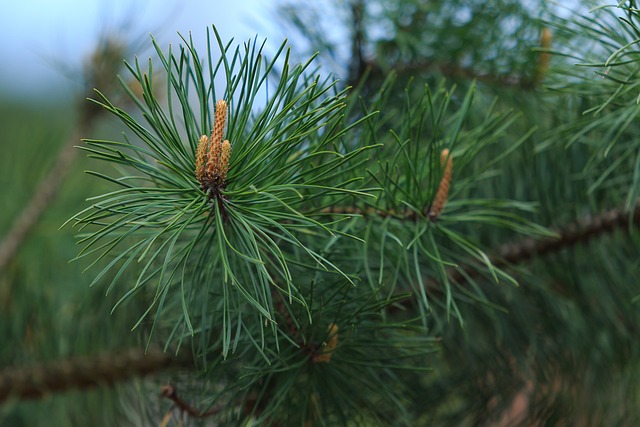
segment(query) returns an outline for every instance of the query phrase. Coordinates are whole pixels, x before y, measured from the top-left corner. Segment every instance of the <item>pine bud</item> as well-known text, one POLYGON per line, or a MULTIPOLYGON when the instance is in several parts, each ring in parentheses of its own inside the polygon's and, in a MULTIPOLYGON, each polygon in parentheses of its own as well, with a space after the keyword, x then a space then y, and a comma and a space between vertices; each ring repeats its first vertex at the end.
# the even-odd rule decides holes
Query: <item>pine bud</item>
POLYGON ((208 145, 209 140, 207 136, 204 135, 200 137, 199 142, 197 147, 196 158, 196 164, 195 171, 196 177, 200 183, 204 183, 205 171, 205 165, 208 159, 208 145))
POLYGON ((224 133, 227 116, 227 103, 223 100, 219 100, 216 105, 214 126, 210 137, 202 136, 199 141, 196 153, 196 161, 195 174, 203 189, 210 191, 214 194, 218 194, 220 189, 224 187, 228 171, 231 152, 231 145, 228 140, 222 141, 224 133))
POLYGON ((328 330, 328 338, 325 343, 324 347, 321 352, 313 356, 313 363, 329 363, 331 359, 332 355, 336 348, 338 343, 338 333, 339 327, 334 323, 330 323, 328 330))
POLYGON ((226 179, 229 167, 229 162, 231 154, 231 146, 229 141, 225 140, 221 146, 221 152, 219 168, 219 175, 221 182, 224 182, 226 179))
POLYGON ((444 149, 441 153, 441 165, 444 165, 444 171, 429 214, 430 220, 436 220, 443 210, 447 200, 452 174, 453 162, 448 149, 444 149))
POLYGON ((208 186, 212 186, 217 179, 219 175, 219 163, 221 155, 221 146, 220 142, 215 140, 212 135, 210 142, 208 160, 206 167, 206 178, 208 186))
MULTIPOLYGON (((543 50, 540 54, 536 70, 535 78, 535 82, 538 83, 543 79, 544 75, 547 71, 550 60, 550 53, 543 50)), ((551 47, 552 37, 552 33, 550 29, 545 27, 541 32, 540 42, 541 48, 545 49, 549 49, 551 47)))
POLYGON ((222 143, 225 126, 226 122, 227 112, 227 103, 223 100, 219 100, 216 105, 215 114, 215 119, 214 126, 211 137, 211 141, 218 144, 222 143))

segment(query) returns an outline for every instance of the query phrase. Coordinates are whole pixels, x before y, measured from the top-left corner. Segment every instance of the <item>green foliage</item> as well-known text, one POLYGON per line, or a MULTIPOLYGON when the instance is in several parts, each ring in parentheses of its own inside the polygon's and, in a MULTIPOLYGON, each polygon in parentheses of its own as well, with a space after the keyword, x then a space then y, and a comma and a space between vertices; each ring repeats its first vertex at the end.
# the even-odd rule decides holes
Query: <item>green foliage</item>
MULTIPOLYGON (((2 275, 0 295, 13 295, 21 283, 26 292, 11 303, 0 329, 30 357, 85 352, 132 343, 162 346, 168 353, 192 358, 191 370, 130 384, 107 396, 106 426, 125 419, 134 424, 167 424, 172 411, 194 424, 267 425, 516 425, 522 421, 544 424, 624 425, 637 417, 638 342, 637 231, 606 219, 615 214, 635 223, 640 178, 636 132, 638 13, 634 1, 559 18, 557 8, 512 0, 433 2, 403 0, 394 2, 349 2, 336 11, 350 31, 352 55, 345 65, 337 40, 327 36, 317 8, 286 9, 290 20, 320 53, 296 66, 296 50, 253 41, 237 46, 209 30, 206 49, 197 48, 190 37, 166 51, 153 39, 154 59, 126 63, 131 78, 121 78, 129 99, 99 88, 91 109, 109 112, 115 121, 92 133, 108 136, 85 140, 81 148, 90 157, 89 172, 101 186, 88 191, 77 170, 63 207, 78 207, 83 194, 93 193, 87 207, 66 222, 79 228, 80 253, 69 269, 69 282, 79 266, 92 268, 90 291, 75 298, 84 282, 39 294, 31 282, 43 280, 58 258, 33 269, 15 267, 2 275), (232 149, 226 177, 212 185, 198 178, 199 141, 221 127, 216 121, 221 98, 230 106, 224 134, 232 149), (25 312, 35 294, 37 329, 68 336, 57 346, 33 335, 25 312), (328 60, 349 69, 348 84, 322 77, 316 62, 328 60), (624 204, 629 211, 596 217, 597 212, 624 204), (178 392, 158 398, 159 385, 170 382, 178 392), (84 327, 103 331, 90 338, 84 327)), ((18 403, 3 412, 3 422, 28 423, 32 406, 57 411, 62 423, 77 424, 77 408, 58 397, 45 405, 18 403)), ((51 247, 70 259, 71 239, 51 247)), ((21 206, 27 187, 5 198, 21 206)), ((0 351, 3 362, 18 363, 12 351, 0 351)), ((24 259, 32 259, 35 242, 25 247, 24 259)), ((89 406, 101 396, 86 396, 89 406)), ((39 171, 40 159, 28 159, 39 171)))
POLYGON ((137 324, 155 309, 154 327, 166 304, 183 312, 182 322, 176 328, 177 336, 201 334, 210 335, 210 329, 219 319, 205 319, 211 309, 222 314, 224 355, 228 353, 235 330, 244 331, 242 313, 252 306, 274 331, 271 287, 285 293, 289 299, 306 306, 305 300, 292 277, 289 257, 279 246, 286 245, 297 252, 293 261, 350 278, 313 248, 301 242, 300 235, 329 236, 338 232, 332 221, 321 221, 299 211, 328 205, 339 195, 366 196, 366 189, 353 189, 353 179, 331 186, 337 170, 369 147, 347 152, 341 142, 351 125, 336 130, 344 105, 342 92, 329 96, 331 86, 302 74, 309 64, 290 68, 285 57, 276 86, 257 115, 253 113, 259 95, 284 49, 283 44, 273 60, 263 63, 262 49, 253 44, 232 52, 217 38, 221 55, 215 62, 210 51, 205 61, 201 61, 192 43, 175 57, 171 52, 165 57, 157 44, 156 48, 166 72, 168 113, 164 112, 154 94, 151 65, 145 74, 138 63, 128 68, 143 87, 144 102, 136 102, 152 130, 145 129, 131 116, 104 98, 100 104, 119 117, 143 143, 88 140, 86 149, 92 157, 129 167, 139 174, 114 177, 93 173, 120 186, 118 190, 96 198, 92 206, 75 217, 79 224, 95 224, 101 228, 83 239, 87 244, 81 256, 98 253, 97 261, 117 247, 124 247, 96 278, 96 282, 111 269, 118 268, 109 286, 110 291, 128 266, 134 261, 142 266, 136 281, 122 297, 121 302, 148 287, 155 287, 153 301, 137 324), (226 77, 226 88, 220 98, 229 100, 231 107, 227 137, 233 144, 227 187, 222 198, 213 198, 199 187, 194 175, 196 142, 212 128, 211 109, 216 97, 214 85, 218 71, 226 77), (191 107, 190 91, 197 93, 197 110, 191 107), (178 111, 174 111, 173 99, 180 103, 178 111), (203 62, 209 65, 208 72, 200 67, 203 62), (223 297, 208 301, 212 294, 223 297))
MULTIPOLYGON (((223 362, 232 352, 241 361, 240 379, 252 372, 249 384, 231 382, 223 391, 278 395, 265 403, 259 398, 251 414, 269 419, 282 417, 281 404, 315 364, 321 319, 329 319, 342 330, 340 353, 326 375, 347 375, 339 361, 354 345, 376 349, 376 357, 346 363, 376 366, 361 378, 370 390, 383 390, 385 381, 378 370, 419 369, 417 365, 395 362, 406 359, 409 340, 425 341, 423 350, 453 315, 462 323, 457 298, 487 300, 477 291, 454 290, 447 268, 456 268, 459 263, 472 262, 474 271, 515 282, 510 276, 495 267, 480 244, 465 237, 464 228, 469 224, 504 227, 529 235, 551 235, 548 231, 518 216, 515 211, 532 209, 526 202, 476 198, 456 203, 456 196, 526 140, 526 135, 507 151, 468 175, 465 169, 481 151, 496 144, 517 116, 489 111, 485 120, 472 129, 464 125, 473 104, 475 85, 461 98, 441 86, 437 90, 405 88, 405 103, 399 109, 387 106, 397 89, 391 78, 370 106, 355 104, 358 100, 305 73, 310 63, 291 67, 283 44, 272 60, 264 61, 261 47, 249 42, 243 50, 222 42, 216 34, 219 57, 210 50, 202 60, 190 40, 175 54, 155 47, 167 77, 166 108, 157 100, 152 64, 143 72, 139 63, 127 67, 143 88, 143 101, 134 100, 147 126, 103 97, 97 102, 122 121, 136 137, 118 141, 89 139, 83 148, 92 157, 117 165, 116 175, 90 172, 119 188, 90 200, 93 204, 70 220, 90 230, 80 241, 85 244, 79 258, 94 256, 93 266, 111 253, 111 258, 97 275, 94 284, 108 277, 107 294, 123 284, 126 288, 113 310, 136 296, 150 301, 133 328, 145 325, 151 343, 155 338, 177 352, 184 344, 193 349, 203 369, 212 363, 228 372, 233 361, 223 362), (226 136, 233 148, 227 181, 214 194, 195 179, 197 141, 211 129, 218 71, 226 78, 221 97, 231 105, 226 136), (384 337, 383 348, 372 325, 391 331, 415 322, 384 314, 406 291, 418 302, 421 336, 384 337), (441 153, 446 147, 456 165, 456 179, 449 210, 434 213, 433 203, 444 176, 441 153), (264 104, 256 101, 271 78, 276 89, 265 93, 264 104), (135 267, 136 279, 127 284, 125 272, 135 267), (345 286, 358 288, 358 292, 335 293, 345 286), (345 319, 342 310, 356 304, 345 319), (362 319, 361 310, 373 311, 362 319)), ((362 412, 362 405, 337 399, 312 404, 315 394, 309 392, 297 406, 304 418, 320 412, 346 420, 351 410, 362 412)), ((392 413, 380 414, 382 407, 365 398, 372 416, 392 419, 392 413)), ((231 413, 236 413, 233 403, 247 398, 231 397, 231 413)), ((221 378, 210 366, 209 374, 221 378)), ((324 389, 319 395, 336 393, 324 389)))
POLYGON ((576 42, 590 47, 572 51, 570 46, 558 50, 558 54, 569 56, 575 60, 578 66, 593 73, 590 78, 581 73, 576 79, 576 71, 564 67, 559 69, 555 81, 550 84, 556 90, 579 94, 591 102, 583 111, 586 119, 567 125, 571 134, 568 144, 579 142, 586 144, 593 155, 589 165, 599 167, 600 173, 589 189, 590 193, 602 189, 623 192, 626 196, 626 208, 635 209, 635 202, 640 194, 640 148, 634 136, 638 133, 637 121, 640 97, 636 80, 640 62, 636 46, 640 40, 640 29, 638 25, 638 12, 634 1, 617 5, 607 5, 596 7, 589 13, 566 20, 557 20, 553 24, 563 37, 571 37, 576 42), (599 138, 588 138, 596 133, 599 138))
MULTIPOLYGON (((0 349, 0 366, 8 371, 12 367, 27 367, 65 357, 85 355, 135 345, 140 338, 133 334, 114 333, 113 330, 127 330, 132 319, 128 317, 114 318, 108 316, 109 309, 116 301, 88 287, 89 277, 82 275, 82 265, 67 262, 78 252, 72 230, 61 231, 59 226, 83 204, 86 192, 107 190, 90 184, 83 176, 82 167, 78 164, 72 169, 59 197, 51 205, 15 258, 0 274, 0 338, 4 344, 0 349)), ((0 128, 0 140, 9 142, 0 147, 1 176, 3 187, 0 200, 4 208, 0 220, 0 235, 5 236, 14 218, 37 189, 38 184, 52 164, 58 149, 67 142, 70 126, 74 123, 73 105, 60 99, 55 107, 48 105, 31 106, 19 104, 2 99, 0 109, 3 124, 0 128)), ((75 391, 65 395, 51 396, 41 401, 22 401, 15 399, 4 401, 0 410, 0 424, 13 426, 76 425, 87 423, 97 425, 114 425, 125 416, 118 398, 118 390, 75 391)))

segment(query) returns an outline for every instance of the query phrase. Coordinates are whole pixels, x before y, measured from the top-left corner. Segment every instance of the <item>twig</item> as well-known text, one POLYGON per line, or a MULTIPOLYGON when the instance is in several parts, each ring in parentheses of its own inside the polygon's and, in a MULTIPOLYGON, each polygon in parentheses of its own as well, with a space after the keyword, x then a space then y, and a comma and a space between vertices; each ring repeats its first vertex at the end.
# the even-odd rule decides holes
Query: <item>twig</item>
MULTIPOLYGON (((577 221, 563 225, 555 230, 558 237, 548 237, 539 239, 529 238, 503 244, 495 251, 496 255, 489 256, 491 263, 497 267, 519 264, 523 263, 535 257, 539 257, 568 248, 580 243, 585 243, 593 238, 633 224, 640 225, 640 199, 632 210, 621 208, 604 211, 595 216, 586 216, 577 221)), ((323 214, 358 215, 367 218, 376 216, 382 218, 390 217, 403 221, 415 221, 422 220, 428 216, 429 209, 419 213, 409 209, 398 211, 392 209, 388 210, 369 208, 362 209, 353 207, 331 207, 321 210, 323 214)), ((449 277, 457 281, 464 280, 464 275, 475 275, 477 270, 473 264, 466 264, 449 270, 449 277)))
POLYGON ((14 257, 31 230, 38 221, 43 212, 55 196, 65 173, 70 167, 75 157, 75 150, 73 146, 79 139, 78 133, 73 136, 70 140, 74 143, 65 143, 60 151, 53 167, 37 187, 30 201, 16 218, 9 231, 4 237, 0 245, 0 272, 4 269, 14 257))
POLYGON ((138 376, 143 376, 178 367, 193 367, 192 359, 186 356, 178 358, 157 349, 151 349, 146 353, 141 349, 134 348, 116 353, 107 353, 51 362, 31 367, 5 368, 0 372, 0 403, 10 398, 23 399, 34 399, 41 398, 47 394, 58 393, 74 389, 84 389, 102 385, 109 385, 138 376))
POLYGON ((53 166, 37 186, 30 200, 16 218, 11 227, 0 243, 0 272, 8 265, 15 256, 23 243, 46 209, 56 196, 66 174, 71 167, 78 151, 75 147, 91 126, 98 114, 94 108, 88 108, 82 116, 79 126, 66 143, 61 147, 53 166))
POLYGON ((365 5, 363 0, 355 0, 350 3, 352 27, 351 42, 351 61, 349 65, 349 69, 348 86, 355 87, 359 84, 366 71, 363 49, 365 44, 365 31, 363 23, 365 12, 365 5))
POLYGON ((80 109, 78 123, 75 130, 69 140, 63 144, 59 151, 53 166, 48 173, 38 184, 30 200, 14 221, 9 230, 0 243, 0 271, 4 270, 14 257, 23 243, 46 209, 56 196, 65 177, 77 156, 78 150, 74 148, 90 130, 97 120, 106 110, 97 104, 84 100, 93 96, 93 88, 101 88, 103 93, 113 93, 115 97, 119 92, 114 83, 113 77, 118 74, 122 66, 122 59, 126 53, 128 47, 112 35, 104 34, 101 41, 95 48, 82 70, 82 75, 85 86, 85 90, 80 109))
POLYGON ((321 210, 320 213, 324 214, 347 215, 358 215, 366 218, 375 217, 385 218, 389 217, 401 220, 417 221, 424 217, 427 217, 430 210, 430 208, 425 209, 424 211, 419 213, 410 209, 397 210, 393 209, 389 209, 363 208, 348 206, 331 206, 321 210))
POLYGON ((274 288, 272 291, 272 296, 274 301, 274 305, 277 312, 281 315, 286 331, 292 339, 294 339, 296 343, 302 347, 305 347, 304 340, 300 335, 300 332, 296 324, 290 314, 285 304, 284 299, 280 293, 274 288))
MULTIPOLYGON (((424 60, 395 65, 394 70, 399 74, 404 74, 412 76, 435 71, 441 73, 447 78, 473 80, 496 86, 511 87, 519 88, 527 90, 534 89, 536 84, 535 80, 525 76, 505 74, 501 75, 480 72, 474 69, 465 67, 455 63, 440 63, 433 61, 424 60)), ((383 76, 387 74, 375 60, 370 60, 366 62, 366 67, 372 75, 379 76, 383 76)))
MULTIPOLYGON (((557 237, 550 237, 538 239, 528 238, 503 244, 496 250, 494 254, 487 257, 493 266, 499 268, 524 263, 536 257, 540 257, 569 248, 581 243, 583 244, 594 238, 631 225, 640 225, 640 199, 632 210, 618 208, 602 212, 595 216, 587 216, 556 229, 557 237)), ((429 209, 420 213, 407 209, 400 211, 369 208, 363 209, 351 207, 330 207, 322 210, 322 214, 359 215, 366 218, 375 216, 383 218, 391 217, 401 221, 419 221, 427 217, 429 209)), ((464 284, 468 279, 480 276, 481 270, 477 264, 468 263, 453 267, 448 267, 446 271, 449 278, 453 283, 464 284)), ((443 292, 442 284, 433 278, 424 278, 425 287, 433 296, 443 292)), ((412 304, 411 300, 406 300, 399 305, 406 308, 412 304)), ((389 311, 394 312, 399 306, 391 306, 389 311)))
POLYGON ((176 406, 183 412, 194 418, 204 418, 209 417, 215 415, 220 412, 222 408, 217 406, 203 412, 194 407, 178 396, 177 391, 175 386, 169 384, 162 386, 161 391, 161 396, 169 399, 173 401, 176 406))
MULTIPOLYGON (((604 211, 595 216, 587 216, 556 229, 558 236, 539 239, 529 238, 514 242, 504 244, 498 248, 497 254, 489 257, 492 264, 496 267, 521 264, 534 258, 548 255, 574 246, 578 244, 583 244, 596 237, 627 227, 632 224, 640 225, 640 200, 631 211, 621 208, 604 211)), ((471 265, 465 265, 455 270, 450 270, 451 279, 458 282, 463 281, 465 276, 474 276, 478 274, 476 269, 471 265)))

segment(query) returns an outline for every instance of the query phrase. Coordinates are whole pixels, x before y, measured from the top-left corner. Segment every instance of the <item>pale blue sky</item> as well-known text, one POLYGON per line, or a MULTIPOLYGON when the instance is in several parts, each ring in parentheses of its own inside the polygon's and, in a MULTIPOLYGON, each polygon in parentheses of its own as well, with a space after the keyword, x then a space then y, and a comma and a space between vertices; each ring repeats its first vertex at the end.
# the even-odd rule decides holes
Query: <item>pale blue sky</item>
POLYGON ((59 60, 71 69, 77 69, 104 29, 116 29, 126 22, 132 27, 130 33, 146 37, 150 32, 159 38, 163 46, 180 43, 176 32, 187 34, 191 31, 196 41, 203 44, 208 26, 215 24, 224 39, 235 38, 238 42, 258 35, 279 44, 284 38, 274 21, 276 1, 246 0, 225 1, 211 0, 76 0, 34 0, 10 1, 4 0, 0 15, 0 93, 31 96, 39 94, 69 90, 74 84, 53 63, 59 60))

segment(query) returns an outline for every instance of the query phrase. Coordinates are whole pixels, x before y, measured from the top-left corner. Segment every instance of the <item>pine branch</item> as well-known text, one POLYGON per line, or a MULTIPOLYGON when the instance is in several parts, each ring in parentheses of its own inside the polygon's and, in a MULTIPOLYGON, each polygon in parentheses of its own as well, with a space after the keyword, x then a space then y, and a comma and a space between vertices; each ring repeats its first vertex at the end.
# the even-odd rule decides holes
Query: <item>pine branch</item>
MULTIPOLYGON (((469 67, 465 67, 455 63, 441 63, 434 61, 423 60, 403 64, 395 65, 394 70, 399 74, 411 76, 420 75, 427 75, 431 74, 435 71, 441 74, 448 79, 456 79, 473 80, 494 86, 498 86, 528 90, 535 89, 537 81, 525 76, 513 74, 492 74, 479 71, 469 67)), ((389 73, 383 69, 376 60, 367 60, 363 69, 368 69, 372 76, 385 76, 389 73)))
MULTIPOLYGON (((50 170, 37 185, 31 199, 17 216, 9 230, 0 243, 0 272, 4 269, 16 255, 19 249, 48 207, 54 200, 60 188, 78 153, 76 146, 94 125, 100 116, 104 114, 104 109, 94 103, 82 102, 78 122, 72 135, 60 148, 54 163, 50 170)), ((110 93, 118 94, 122 91, 113 77, 118 74, 122 66, 122 59, 128 47, 109 34, 105 34, 88 59, 82 71, 82 80, 84 80, 85 94, 79 98, 83 101, 92 96, 94 88, 99 88, 110 93)), ((137 91, 137 86, 131 82, 127 82, 137 91)))
MULTIPOLYGON (((556 230, 558 238, 544 238, 538 239, 528 238, 515 242, 506 243, 500 246, 496 252, 498 254, 490 257, 491 263, 496 267, 521 264, 537 257, 543 257, 556 252, 573 247, 578 244, 584 244, 592 239, 632 225, 640 225, 640 201, 637 201, 635 207, 630 210, 623 208, 618 208, 605 211, 593 216, 585 216, 577 221, 564 225, 556 230)), ((450 277, 457 282, 464 281, 465 275, 478 275, 477 270, 470 265, 465 265, 457 270, 451 271, 450 277)))
MULTIPOLYGON (((632 224, 640 225, 640 199, 633 209, 618 208, 604 211, 594 216, 585 216, 577 221, 563 225, 555 230, 558 237, 530 238, 506 243, 500 246, 489 259, 494 266, 501 267, 525 263, 535 257, 542 257, 561 250, 570 248, 577 244, 584 243, 592 239, 632 224)), ((390 217, 403 221, 417 221, 424 217, 428 217, 429 208, 419 213, 409 209, 400 211, 369 208, 363 209, 352 207, 330 207, 321 211, 328 214, 341 214, 360 215, 366 218, 376 216, 384 219, 390 217)), ((450 270, 450 276, 453 280, 462 281, 464 275, 475 275, 476 270, 474 266, 469 264, 450 270)))
MULTIPOLYGON (((640 225, 640 199, 632 209, 618 208, 604 211, 594 216, 585 216, 577 221, 566 224, 556 229, 557 238, 538 238, 540 239, 528 238, 503 244, 493 252, 497 255, 488 255, 489 260, 494 267, 500 268, 522 264, 538 257, 543 257, 565 249, 569 249, 579 244, 584 244, 593 239, 632 225, 640 225)), ((471 278, 478 277, 482 270, 475 264, 460 264, 457 268, 447 267, 447 275, 451 281, 461 285, 471 278)), ((379 214, 382 218, 391 216, 408 221, 416 221, 419 216, 415 212, 405 211, 402 216, 395 212, 372 211, 362 212, 363 216, 379 214)), ((424 279, 425 286, 432 296, 444 293, 442 283, 432 278, 424 279)), ((414 302, 410 299, 406 299, 395 305, 389 306, 387 312, 393 312, 401 308, 410 308, 414 302)), ((334 208, 331 213, 342 212, 340 208, 334 208)), ((349 209, 344 212, 355 213, 349 209)))
POLYGON ((61 147, 54 164, 50 171, 37 185, 31 199, 17 216, 9 230, 0 243, 0 272, 8 265, 15 256, 23 243, 46 209, 55 198, 66 174, 72 165, 78 151, 74 148, 91 123, 82 123, 70 139, 61 147))
POLYGON ((178 395, 177 391, 175 386, 171 385, 166 385, 161 387, 161 396, 169 399, 174 402, 175 406, 180 409, 180 411, 187 414, 193 418, 206 418, 215 415, 220 412, 223 408, 216 406, 206 411, 201 411, 196 408, 187 402, 178 395))
POLYGON ((350 11, 353 24, 351 38, 351 61, 349 67, 348 87, 356 87, 361 81, 366 72, 366 68, 363 50, 365 42, 365 29, 363 24, 363 20, 365 12, 365 5, 363 0, 355 0, 350 5, 350 11))
POLYGON ((351 206, 330 206, 319 211, 324 214, 347 215, 359 215, 365 218, 378 217, 384 219, 389 217, 405 221, 417 221, 424 217, 428 216, 430 209, 426 209, 422 212, 419 213, 411 209, 397 210, 393 209, 383 210, 385 209, 367 208, 362 208, 351 206))
POLYGON ((0 403, 10 398, 21 399, 36 399, 41 398, 48 394, 64 392, 73 389, 86 389, 102 385, 110 385, 135 377, 153 374, 172 368, 183 367, 192 367, 192 362, 190 356, 176 357, 157 349, 151 349, 145 353, 142 349, 133 348, 128 350, 49 362, 30 367, 14 368, 6 368, 0 371, 0 403))

